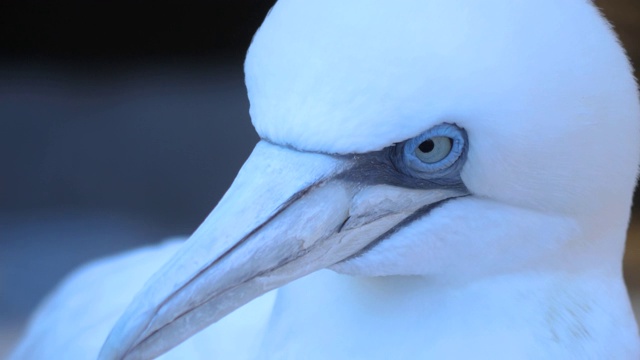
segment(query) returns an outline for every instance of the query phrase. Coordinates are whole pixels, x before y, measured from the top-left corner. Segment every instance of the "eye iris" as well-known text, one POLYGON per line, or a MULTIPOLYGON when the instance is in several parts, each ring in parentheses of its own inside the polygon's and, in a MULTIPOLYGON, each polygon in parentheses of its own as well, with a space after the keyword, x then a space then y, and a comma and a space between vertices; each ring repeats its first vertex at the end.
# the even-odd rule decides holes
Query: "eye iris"
POLYGON ((436 136, 423 141, 415 150, 415 155, 424 163, 432 164, 440 161, 446 158, 452 150, 453 145, 453 141, 451 138, 442 136, 436 136))

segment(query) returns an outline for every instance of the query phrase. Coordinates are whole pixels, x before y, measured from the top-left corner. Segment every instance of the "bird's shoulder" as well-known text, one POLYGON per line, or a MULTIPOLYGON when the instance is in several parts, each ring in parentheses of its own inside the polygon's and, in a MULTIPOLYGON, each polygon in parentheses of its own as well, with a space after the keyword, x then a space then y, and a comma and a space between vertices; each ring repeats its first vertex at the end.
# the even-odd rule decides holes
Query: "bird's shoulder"
MULTIPOLYGON (((15 360, 27 360, 48 359, 53 354, 64 354, 67 359, 95 359, 110 330, 128 305, 150 276, 162 266, 181 246, 185 239, 173 239, 157 245, 149 246, 90 262, 74 271, 43 301, 30 320, 26 332, 10 359, 15 360)), ((243 307, 161 357, 165 360, 191 358, 209 358, 213 355, 224 357, 230 353, 240 354, 247 358, 253 355, 259 345, 263 330, 269 318, 275 297, 273 293, 269 293, 243 307)))
POLYGON ((183 239, 175 239, 157 245, 149 246, 93 261, 75 270, 64 279, 53 292, 48 295, 31 317, 24 336, 13 354, 12 359, 43 359, 53 354, 67 354, 66 357, 72 359, 95 358, 110 329, 143 284, 183 243, 183 239))

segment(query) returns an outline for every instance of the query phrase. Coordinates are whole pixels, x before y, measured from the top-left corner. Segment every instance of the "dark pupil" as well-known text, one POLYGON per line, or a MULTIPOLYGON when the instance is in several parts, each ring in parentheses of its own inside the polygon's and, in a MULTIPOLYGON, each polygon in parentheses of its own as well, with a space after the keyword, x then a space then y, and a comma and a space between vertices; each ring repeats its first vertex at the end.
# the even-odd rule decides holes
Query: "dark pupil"
POLYGON ((424 153, 428 153, 432 151, 433 150, 435 145, 433 141, 433 140, 430 139, 423 142, 419 145, 419 150, 424 153))

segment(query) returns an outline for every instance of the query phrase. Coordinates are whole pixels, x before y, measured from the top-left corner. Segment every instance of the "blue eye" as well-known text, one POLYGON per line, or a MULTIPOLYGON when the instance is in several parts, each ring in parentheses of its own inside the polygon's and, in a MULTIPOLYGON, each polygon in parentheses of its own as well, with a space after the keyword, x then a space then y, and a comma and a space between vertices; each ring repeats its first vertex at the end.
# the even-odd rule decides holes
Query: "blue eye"
POLYGON ((452 150, 453 142, 451 138, 444 136, 435 136, 424 141, 417 146, 414 151, 415 155, 423 162, 429 164, 434 164, 446 158, 452 150))
POLYGON ((429 179, 445 178, 449 175, 457 175, 461 169, 463 162, 458 160, 463 157, 467 144, 467 139, 466 132, 462 129, 453 124, 443 123, 434 127, 422 134, 397 145, 394 156, 396 165, 400 171, 408 175, 420 178, 429 179))

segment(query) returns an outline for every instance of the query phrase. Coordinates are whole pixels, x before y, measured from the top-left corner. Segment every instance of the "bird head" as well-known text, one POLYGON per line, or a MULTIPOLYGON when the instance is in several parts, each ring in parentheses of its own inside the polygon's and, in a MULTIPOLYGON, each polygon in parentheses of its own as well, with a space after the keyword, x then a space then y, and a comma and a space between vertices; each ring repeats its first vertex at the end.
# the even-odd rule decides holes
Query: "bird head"
POLYGON ((254 38, 244 63, 253 124, 262 138, 219 204, 174 257, 141 290, 113 330, 101 352, 101 359, 142 359, 159 355, 259 295, 323 268, 359 276, 418 275, 445 282, 469 282, 499 274, 532 271, 591 271, 618 272, 640 155, 640 107, 630 65, 608 24, 588 1, 497 1, 279 0, 254 38))

